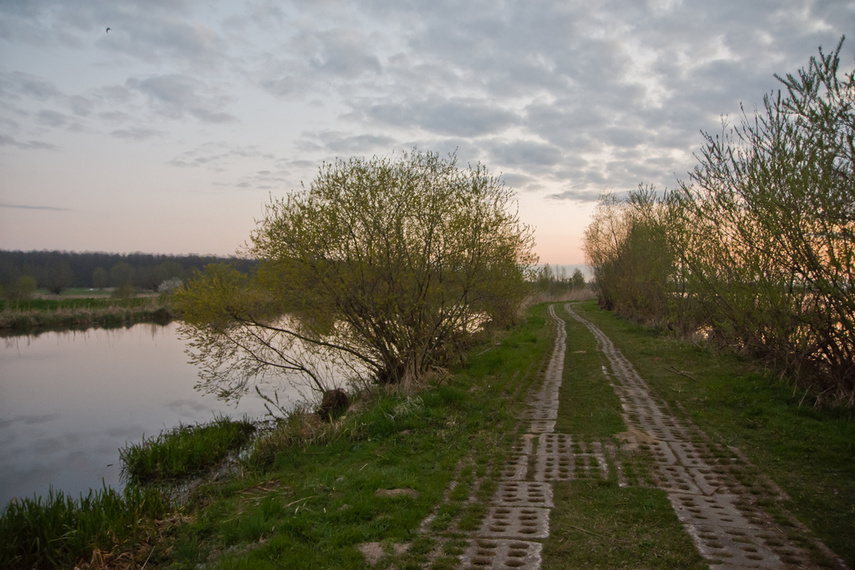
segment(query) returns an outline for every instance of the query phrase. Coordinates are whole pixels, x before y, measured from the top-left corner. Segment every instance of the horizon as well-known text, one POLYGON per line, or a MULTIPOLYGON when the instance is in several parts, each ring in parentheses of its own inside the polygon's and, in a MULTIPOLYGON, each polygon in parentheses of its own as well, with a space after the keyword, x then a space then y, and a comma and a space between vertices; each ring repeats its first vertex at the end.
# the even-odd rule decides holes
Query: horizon
MULTIPOLYGON (((269 200, 312 182, 322 163, 354 156, 389 156, 414 149, 456 154, 461 164, 480 162, 515 190, 520 220, 534 228, 540 262, 564 266, 583 263, 582 238, 601 193, 623 194, 643 183, 662 189, 675 187, 696 164, 693 154, 703 143, 702 132, 721 133, 723 120, 739 120, 741 103, 749 110, 762 104, 763 97, 781 86, 774 74, 795 73, 822 49, 830 52, 855 22, 855 5, 830 0, 777 2, 773 7, 727 1, 708 4, 699 0, 619 0, 608 5, 532 4, 515 0, 500 5, 412 6, 383 0, 370 4, 186 0, 178 4, 99 0, 74 7, 60 0, 0 4, 0 200, 0 247, 11 250, 97 251, 108 241, 114 251, 141 252, 209 251, 216 256, 233 256, 249 237, 269 200)), ((843 44, 844 69, 851 69, 853 46, 843 44)))

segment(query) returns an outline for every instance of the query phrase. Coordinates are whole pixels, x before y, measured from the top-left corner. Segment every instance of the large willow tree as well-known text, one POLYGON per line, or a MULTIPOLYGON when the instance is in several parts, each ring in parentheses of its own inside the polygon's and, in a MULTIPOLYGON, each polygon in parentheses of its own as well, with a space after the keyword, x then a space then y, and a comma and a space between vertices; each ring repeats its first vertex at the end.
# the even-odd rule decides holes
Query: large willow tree
POLYGON ((327 365, 380 384, 406 384, 460 356, 473 332, 485 326, 505 326, 513 319, 526 291, 527 273, 535 262, 532 229, 520 222, 513 206, 514 193, 482 166, 459 167, 454 156, 444 159, 433 153, 405 153, 399 158, 355 158, 324 164, 311 185, 271 202, 251 239, 247 254, 261 263, 250 277, 221 266, 211 267, 177 295, 196 362, 202 366, 203 388, 226 397, 240 395, 258 374, 275 369, 309 377, 320 390, 331 387, 327 365))

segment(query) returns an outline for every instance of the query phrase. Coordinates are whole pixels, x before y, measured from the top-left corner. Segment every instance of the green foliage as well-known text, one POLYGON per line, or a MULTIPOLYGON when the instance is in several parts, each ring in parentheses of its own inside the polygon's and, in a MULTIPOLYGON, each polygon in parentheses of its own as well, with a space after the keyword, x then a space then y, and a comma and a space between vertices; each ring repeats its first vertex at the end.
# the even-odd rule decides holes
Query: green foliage
POLYGON ((38 272, 38 281, 40 286, 55 294, 59 294, 65 289, 74 285, 74 276, 68 262, 64 260, 57 260, 56 262, 41 268, 38 272))
POLYGON ((100 266, 93 270, 92 279, 92 283, 94 288, 99 289, 103 289, 107 287, 109 282, 109 275, 104 268, 100 266))
POLYGON ((120 287, 129 285, 133 285, 135 270, 136 269, 126 262, 123 261, 116 264, 111 268, 109 273, 110 279, 110 284, 114 287, 120 287))
POLYGON ((11 501, 0 514, 0 567, 11 569, 52 568, 71 568, 81 561, 91 559, 94 551, 101 551, 107 554, 117 547, 126 552, 132 552, 154 534, 154 521, 166 514, 171 507, 159 491, 151 489, 144 490, 131 484, 122 493, 106 486, 100 491, 92 491, 76 500, 60 491, 50 490, 47 497, 11 501))
POLYGON ((625 201, 607 193, 601 198, 591 224, 586 230, 584 248, 588 261, 594 272, 594 285, 601 306, 633 319, 653 321, 660 320, 667 315, 671 290, 670 278, 674 272, 674 256, 667 240, 668 224, 654 188, 641 185, 636 191, 630 192, 625 201))
POLYGON ((833 403, 855 406, 855 204, 855 75, 839 70, 842 40, 833 53, 811 58, 807 68, 780 78, 785 90, 765 96, 763 110, 749 118, 744 112, 736 127, 723 126, 722 136, 705 135, 706 143, 698 155, 699 163, 679 189, 659 198, 643 187, 624 201, 604 197, 586 233, 585 251, 593 268, 601 306, 637 320, 663 323, 687 335, 700 335, 719 346, 767 359, 784 376, 795 378, 833 403))
POLYGON ((33 293, 36 289, 37 285, 36 279, 29 275, 23 275, 16 280, 16 281, 5 288, 4 293, 5 298, 10 301, 26 301, 31 299, 33 293))
POLYGON ((833 53, 811 58, 808 67, 779 79, 786 90, 765 96, 763 111, 750 118, 744 115, 738 125, 715 137, 709 135, 699 157, 700 162, 673 200, 686 231, 672 237, 685 269, 683 277, 703 323, 712 326, 715 341, 771 358, 784 370, 834 397, 855 406, 855 280, 855 103, 855 78, 851 72, 838 76, 841 42, 833 53))
POLYGON ((145 439, 140 444, 131 444, 119 450, 123 466, 123 474, 134 483, 146 483, 183 478, 213 467, 225 459, 228 453, 238 449, 247 442, 256 429, 253 423, 247 420, 233 421, 225 417, 218 417, 209 424, 190 426, 180 426, 155 438, 145 439))
POLYGON ((572 276, 568 277, 564 267, 560 267, 556 272, 548 263, 537 271, 535 275, 535 284, 537 289, 541 292, 550 295, 554 298, 572 291, 578 291, 584 289, 586 285, 584 274, 577 267, 572 276))
POLYGON ((245 389, 250 378, 263 370, 278 369, 308 376, 319 390, 328 390, 336 381, 318 367, 318 362, 331 362, 365 380, 394 385, 412 383, 433 370, 459 359, 475 331, 486 324, 501 328, 511 323, 526 292, 527 271, 534 263, 532 231, 508 210, 514 195, 480 165, 460 169, 454 157, 444 160, 431 153, 411 153, 396 160, 355 158, 324 165, 311 185, 272 203, 253 236, 249 255, 261 261, 257 272, 247 279, 222 267, 211 267, 175 297, 184 314, 198 363, 211 390, 234 396, 245 389))

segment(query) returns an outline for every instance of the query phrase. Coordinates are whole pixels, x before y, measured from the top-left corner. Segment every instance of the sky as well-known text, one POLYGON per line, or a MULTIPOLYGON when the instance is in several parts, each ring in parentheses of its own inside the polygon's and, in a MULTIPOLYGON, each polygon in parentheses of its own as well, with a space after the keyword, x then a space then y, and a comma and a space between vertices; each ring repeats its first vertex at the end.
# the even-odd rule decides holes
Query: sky
MULTIPOLYGON (((822 48, 831 52, 844 34, 855 31, 855 2, 840 0, 563 0, 431 0, 256 0, 0 0, 0 249, 233 255, 248 239, 269 200, 309 184, 323 162, 354 156, 393 156, 412 150, 455 153, 462 164, 480 162, 514 189, 521 221, 534 227, 541 263, 583 264, 582 237, 600 194, 628 192, 642 183, 661 189, 676 187, 696 164, 704 133, 721 133, 723 121, 738 122, 741 103, 749 114, 762 105, 763 96, 781 86, 773 75, 797 72, 822 48)), ((855 36, 843 43, 842 70, 853 70, 855 36)))

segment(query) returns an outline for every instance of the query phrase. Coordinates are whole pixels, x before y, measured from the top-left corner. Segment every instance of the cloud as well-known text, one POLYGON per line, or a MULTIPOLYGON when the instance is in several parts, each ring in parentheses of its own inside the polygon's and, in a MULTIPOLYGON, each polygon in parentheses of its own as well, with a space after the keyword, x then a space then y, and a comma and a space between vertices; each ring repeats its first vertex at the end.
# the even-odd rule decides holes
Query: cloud
POLYGON ((10 136, 4 134, 0 134, 0 146, 11 146, 26 150, 59 150, 59 146, 41 141, 32 140, 25 142, 21 142, 10 136))
POLYGON ((135 141, 142 141, 163 136, 164 132, 159 130, 141 127, 129 127, 129 128, 113 130, 110 134, 117 138, 135 141))
POLYGON ((172 119, 180 119, 187 115, 191 116, 204 123, 225 123, 238 121, 237 117, 221 110, 231 102, 232 98, 220 92, 214 87, 192 76, 180 74, 169 74, 149 77, 145 79, 130 78, 125 84, 128 88, 146 95, 156 113, 172 119))
POLYGON ((283 43, 280 49, 259 54, 255 67, 249 70, 248 74, 252 81, 274 96, 282 98, 300 98, 330 91, 336 93, 343 87, 352 91, 356 85, 366 86, 382 73, 383 67, 376 53, 379 37, 375 34, 366 34, 361 30, 350 27, 338 27, 326 30, 318 29, 307 24, 293 26, 285 26, 285 30, 293 30, 283 43))
POLYGON ((400 148, 395 138, 386 135, 370 134, 353 135, 339 131, 323 131, 319 133, 307 132, 302 133, 302 139, 299 144, 301 148, 308 149, 321 150, 338 154, 359 155, 366 155, 378 151, 382 153, 400 148))
POLYGON ((259 160, 273 162, 277 159, 272 154, 263 152, 256 146, 244 146, 236 145, 226 142, 208 142, 174 157, 168 163, 173 166, 185 168, 189 167, 194 168, 203 166, 216 171, 224 171, 229 165, 248 160, 259 160))
POLYGON ((492 162, 507 167, 514 167, 529 171, 544 172, 562 161, 563 155, 561 148, 555 145, 528 140, 520 141, 490 141, 485 144, 492 162))
POLYGON ((34 210, 57 211, 69 211, 69 208, 54 207, 46 206, 23 205, 19 204, 12 204, 0 203, 0 208, 17 209, 34 210))
POLYGON ((408 129, 422 129, 432 133, 464 137, 473 137, 499 133, 518 123, 520 118, 515 112, 480 99, 455 97, 446 99, 436 98, 428 100, 400 102, 390 101, 373 105, 364 110, 367 118, 379 124, 408 129))

